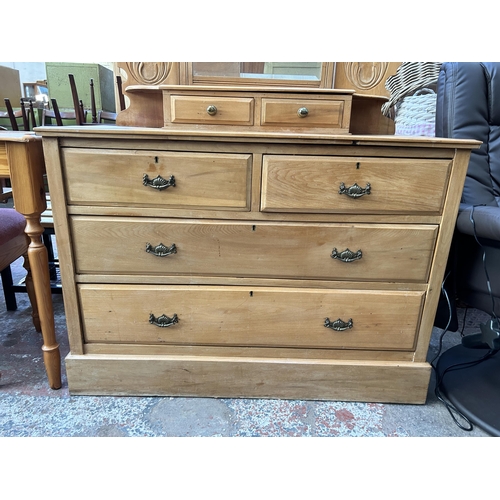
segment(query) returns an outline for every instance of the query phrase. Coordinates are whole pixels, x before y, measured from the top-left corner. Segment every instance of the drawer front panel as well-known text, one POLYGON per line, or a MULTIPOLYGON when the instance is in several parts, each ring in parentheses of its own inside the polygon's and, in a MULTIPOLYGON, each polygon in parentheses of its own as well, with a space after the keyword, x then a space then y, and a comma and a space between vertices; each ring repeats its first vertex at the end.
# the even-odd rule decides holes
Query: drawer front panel
POLYGON ((409 350, 413 348, 424 296, 424 292, 397 292, 334 290, 233 287, 219 287, 115 285, 79 285, 79 292, 83 313, 85 342, 194 345, 273 346, 332 348, 339 349, 409 350), (330 327, 343 322, 345 330, 335 330, 330 327))
POLYGON ((264 223, 182 220, 144 219, 72 216, 71 224, 74 241, 77 273, 180 275, 295 278, 300 279, 426 282, 437 235, 437 226, 413 225, 264 223))
POLYGON ((223 208, 249 210, 250 200, 251 172, 252 155, 242 154, 194 153, 171 152, 102 150, 85 150, 69 148, 62 151, 63 167, 69 204, 92 204, 104 206, 144 206, 204 208, 223 208), (162 187, 167 186, 160 189, 151 186, 162 187))
POLYGON ((451 164, 448 160, 427 160, 411 159, 344 157, 332 158, 315 156, 307 157, 276 156, 264 156, 263 165, 263 180, 261 209, 266 212, 345 213, 367 214, 412 213, 439 214, 442 210, 451 164))
POLYGON ((272 99, 262 98, 262 104, 261 125, 266 126, 270 125, 274 126, 309 127, 325 127, 342 128, 344 119, 344 108, 345 104, 343 100, 324 100, 272 99))
POLYGON ((171 123, 211 124, 248 125, 253 125, 254 103, 254 99, 241 97, 237 98, 213 96, 178 96, 170 96, 171 114, 171 123))

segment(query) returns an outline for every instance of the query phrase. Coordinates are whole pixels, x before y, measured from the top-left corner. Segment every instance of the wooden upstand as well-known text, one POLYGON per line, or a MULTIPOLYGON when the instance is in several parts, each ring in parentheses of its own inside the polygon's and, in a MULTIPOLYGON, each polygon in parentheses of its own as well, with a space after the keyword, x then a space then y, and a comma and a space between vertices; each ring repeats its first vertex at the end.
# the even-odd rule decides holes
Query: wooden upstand
POLYGON ((69 388, 72 394, 287 398, 413 403, 425 403, 430 374, 426 356, 471 147, 478 147, 477 141, 333 134, 322 132, 234 129, 186 125, 160 128, 112 127, 49 127, 38 129, 43 141, 52 199, 71 352, 66 359, 69 388))

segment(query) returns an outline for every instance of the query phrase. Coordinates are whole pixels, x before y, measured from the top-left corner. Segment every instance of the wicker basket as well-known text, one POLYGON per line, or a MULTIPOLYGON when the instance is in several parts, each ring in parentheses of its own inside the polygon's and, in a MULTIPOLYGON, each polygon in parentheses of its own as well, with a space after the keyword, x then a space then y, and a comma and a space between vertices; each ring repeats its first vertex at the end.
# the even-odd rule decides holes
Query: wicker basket
POLYGON ((390 94, 389 100, 382 107, 382 113, 387 117, 394 118, 395 108, 398 103, 405 97, 413 95, 417 91, 424 88, 428 88, 437 82, 442 63, 438 62, 403 62, 394 75, 389 77, 386 81, 385 86, 390 94))
POLYGON ((395 135, 400 135, 435 136, 436 94, 432 89, 425 88, 417 91, 412 95, 406 96, 396 105, 395 128, 395 135))

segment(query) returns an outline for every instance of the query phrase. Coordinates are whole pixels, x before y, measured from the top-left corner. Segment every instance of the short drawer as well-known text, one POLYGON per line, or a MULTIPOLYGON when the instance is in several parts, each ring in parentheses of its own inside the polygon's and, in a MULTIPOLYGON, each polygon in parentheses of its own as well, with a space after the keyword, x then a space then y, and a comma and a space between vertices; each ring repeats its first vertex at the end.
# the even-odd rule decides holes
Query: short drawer
POLYGON ((437 226, 414 225, 362 224, 235 222, 192 220, 102 217, 92 216, 72 216, 71 221, 77 273, 256 277, 331 280, 426 282, 437 236, 437 226))
POLYGON ((69 204, 91 204, 105 206, 144 206, 206 208, 215 208, 249 210, 250 203, 251 171, 252 156, 245 154, 198 153, 141 151, 104 150, 68 148, 62 150, 63 167, 69 204))
POLYGON ((266 155, 263 160, 263 172, 261 210, 267 212, 340 213, 375 214, 405 213, 440 214, 442 210, 450 172, 451 162, 447 160, 430 160, 389 158, 297 156, 266 155))
POLYGON ((346 102, 342 99, 330 100, 308 99, 277 99, 263 98, 261 110, 261 126, 268 126, 296 127, 321 128, 326 127, 336 129, 340 129, 344 128, 348 133, 349 125, 349 112, 345 113, 346 102))
POLYGON ((194 96, 172 95, 170 98, 170 115, 166 114, 165 127, 170 123, 180 124, 182 123, 191 124, 202 124, 253 125, 254 107, 254 98, 236 97, 204 96, 194 96))
POLYGON ((243 346, 280 346, 313 348, 395 350, 413 350, 424 297, 424 292, 409 292, 263 288, 248 287, 113 285, 79 285, 79 293, 83 314, 84 337, 87 343, 161 344, 243 346))

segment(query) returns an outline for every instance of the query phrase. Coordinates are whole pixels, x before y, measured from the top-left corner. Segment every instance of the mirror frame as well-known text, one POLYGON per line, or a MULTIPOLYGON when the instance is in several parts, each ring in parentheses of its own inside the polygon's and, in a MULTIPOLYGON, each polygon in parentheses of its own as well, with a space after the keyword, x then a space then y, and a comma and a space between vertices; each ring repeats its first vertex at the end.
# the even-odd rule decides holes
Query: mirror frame
POLYGON ((243 78, 235 77, 213 76, 195 76, 193 73, 193 62, 180 62, 180 83, 183 85, 197 85, 210 86, 215 85, 261 87, 265 86, 276 87, 297 87, 320 88, 332 88, 335 68, 335 63, 331 62, 322 62, 321 73, 321 78, 318 80, 288 79, 243 78))

